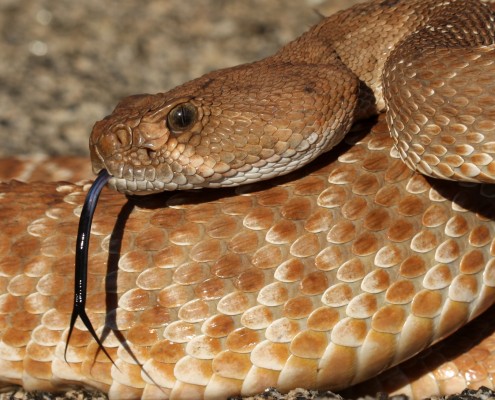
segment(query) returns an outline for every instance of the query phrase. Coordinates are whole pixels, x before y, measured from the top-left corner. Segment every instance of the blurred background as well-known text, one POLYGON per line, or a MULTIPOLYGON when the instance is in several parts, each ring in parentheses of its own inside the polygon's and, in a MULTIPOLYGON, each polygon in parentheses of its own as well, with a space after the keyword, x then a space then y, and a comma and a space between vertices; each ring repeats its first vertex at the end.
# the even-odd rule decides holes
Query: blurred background
POLYGON ((150 0, 143 2, 131 0, 84 0, 77 2, 70 0, 0 0, 0 156, 45 154, 54 155, 88 155, 87 144, 90 131, 95 121, 110 113, 120 98, 132 94, 161 92, 212 70, 257 60, 273 53, 284 44, 295 38, 321 19, 321 15, 328 15, 358 1, 342 0, 164 0, 150 0))

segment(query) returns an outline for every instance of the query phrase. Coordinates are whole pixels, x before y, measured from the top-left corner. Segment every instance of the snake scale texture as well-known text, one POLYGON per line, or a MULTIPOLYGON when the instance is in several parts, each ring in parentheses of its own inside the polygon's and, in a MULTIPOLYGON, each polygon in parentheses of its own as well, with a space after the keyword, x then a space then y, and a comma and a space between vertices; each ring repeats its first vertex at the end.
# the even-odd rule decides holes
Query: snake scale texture
MULTIPOLYGON (((298 387, 340 390, 370 378, 440 341, 488 309, 495 301, 495 161, 495 88, 494 19, 489 7, 475 0, 373 0, 331 16, 269 58, 253 63, 214 72, 162 94, 135 96, 122 100, 112 114, 95 125, 89 144, 95 173, 105 167, 113 177, 101 196, 92 229, 86 311, 114 364, 105 355, 79 320, 63 359, 73 300, 75 239, 78 220, 89 183, 1 183, 0 190, 0 384, 20 385, 29 390, 58 390, 74 384, 99 388, 113 398, 214 399, 258 393, 271 386, 283 391, 298 387), (372 124, 358 121, 384 111, 372 124), (127 194, 151 195, 126 197, 111 188, 127 194)), ((465 386, 493 386, 495 337, 485 336, 465 355, 450 353, 437 368, 393 373, 370 385, 419 397, 454 392, 465 386), (400 388, 406 376, 413 380, 400 388)))

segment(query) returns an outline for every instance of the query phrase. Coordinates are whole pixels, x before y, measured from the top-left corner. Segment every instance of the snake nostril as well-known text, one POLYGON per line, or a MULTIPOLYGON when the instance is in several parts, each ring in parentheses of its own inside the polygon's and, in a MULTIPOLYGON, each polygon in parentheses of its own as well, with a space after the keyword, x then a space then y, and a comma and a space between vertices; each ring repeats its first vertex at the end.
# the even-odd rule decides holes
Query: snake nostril
POLYGON ((107 157, 113 156, 115 154, 126 150, 130 148, 132 144, 132 138, 130 130, 127 126, 119 126, 114 129, 110 131, 105 132, 100 138, 97 144, 98 149, 102 156, 107 157))
POLYGON ((120 127, 114 132, 115 138, 115 145, 120 146, 120 148, 126 148, 130 146, 132 140, 131 139, 131 133, 128 127, 120 127))

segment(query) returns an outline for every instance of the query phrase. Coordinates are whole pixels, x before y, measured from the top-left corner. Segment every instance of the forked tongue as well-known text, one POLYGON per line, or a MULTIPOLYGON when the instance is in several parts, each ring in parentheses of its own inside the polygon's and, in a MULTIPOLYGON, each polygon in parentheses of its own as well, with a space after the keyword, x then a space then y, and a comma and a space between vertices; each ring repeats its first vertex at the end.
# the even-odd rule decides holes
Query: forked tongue
POLYGON ((76 244, 75 261, 75 284, 74 291, 73 310, 71 315, 69 332, 67 338, 64 354, 64 358, 67 363, 66 355, 69 343, 77 317, 80 317, 84 325, 98 344, 100 348, 111 361, 115 365, 110 355, 104 347, 101 341, 98 337, 85 311, 86 301, 87 282, 88 260, 88 254, 90 233, 93 217, 99 196, 103 188, 108 181, 110 177, 109 173, 103 168, 100 172, 88 192, 86 197, 80 217, 76 244))

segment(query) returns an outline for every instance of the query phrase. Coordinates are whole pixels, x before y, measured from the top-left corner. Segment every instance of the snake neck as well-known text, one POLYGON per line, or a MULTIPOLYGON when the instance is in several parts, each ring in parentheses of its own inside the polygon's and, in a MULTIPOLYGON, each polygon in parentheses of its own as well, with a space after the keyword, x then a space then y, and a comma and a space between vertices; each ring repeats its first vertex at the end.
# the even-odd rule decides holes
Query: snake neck
POLYGON ((361 80, 359 105, 356 109, 355 121, 387 110, 383 94, 383 76, 387 61, 396 49, 400 47, 401 57, 407 54, 413 60, 427 48, 449 45, 472 47, 474 42, 480 45, 492 45, 495 32, 492 13, 489 7, 478 0, 453 0, 449 1, 427 0, 378 0, 353 6, 323 20, 301 36, 281 49, 274 57, 282 60, 312 64, 334 63, 339 60, 361 80), (408 45, 401 45, 406 37, 408 45), (411 32, 417 32, 411 36, 411 32))

